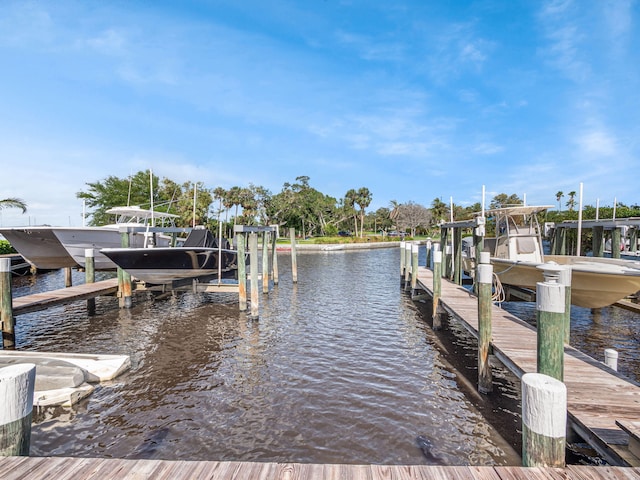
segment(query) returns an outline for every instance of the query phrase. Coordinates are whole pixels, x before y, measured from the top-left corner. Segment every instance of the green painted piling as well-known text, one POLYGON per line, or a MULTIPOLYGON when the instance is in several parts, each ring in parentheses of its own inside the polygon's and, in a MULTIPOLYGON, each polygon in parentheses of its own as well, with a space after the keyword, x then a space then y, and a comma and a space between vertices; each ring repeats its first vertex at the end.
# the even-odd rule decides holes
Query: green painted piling
POLYGON ((489 264, 479 264, 477 268, 478 300, 478 391, 485 394, 492 392, 492 373, 489 358, 490 348, 492 336, 492 290, 493 266, 489 264))
POLYGON ((15 321, 12 306, 12 284, 11 261, 9 258, 0 258, 0 321, 2 325, 2 330, 3 344, 4 348, 13 348, 15 345, 15 321))
POLYGON ((567 393, 564 383, 547 375, 536 373, 526 373, 521 377, 522 393, 522 461, 524 467, 565 467, 567 393))
POLYGON ((537 307, 537 372, 554 378, 563 382, 564 360, 565 316, 565 286, 559 283, 559 276, 562 266, 554 264, 544 264, 538 267, 543 271, 545 281, 537 283, 536 295, 537 307))
POLYGON ((0 400, 2 404, 0 411, 0 456, 28 456, 29 454, 36 369, 36 365, 29 363, 15 364, 0 368, 0 400))

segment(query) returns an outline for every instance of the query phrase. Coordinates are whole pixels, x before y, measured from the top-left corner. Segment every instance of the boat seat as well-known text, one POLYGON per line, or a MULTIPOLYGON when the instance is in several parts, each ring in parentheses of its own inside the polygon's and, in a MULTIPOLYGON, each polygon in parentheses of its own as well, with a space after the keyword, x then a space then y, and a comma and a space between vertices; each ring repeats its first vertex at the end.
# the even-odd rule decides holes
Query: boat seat
POLYGON ((217 247, 217 242, 215 238, 211 232, 207 229, 199 228, 191 230, 191 231, 185 240, 183 244, 184 247, 205 247, 212 248, 217 247))
POLYGON ((516 237, 517 244, 517 248, 518 254, 528 254, 536 252, 536 243, 534 238, 530 237, 516 237))

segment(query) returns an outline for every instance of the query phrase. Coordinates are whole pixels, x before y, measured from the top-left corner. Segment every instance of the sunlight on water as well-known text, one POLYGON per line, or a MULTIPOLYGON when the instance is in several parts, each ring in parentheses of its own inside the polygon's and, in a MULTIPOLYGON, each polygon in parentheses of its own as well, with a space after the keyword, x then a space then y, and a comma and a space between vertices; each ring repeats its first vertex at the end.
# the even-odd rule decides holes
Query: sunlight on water
MULTIPOLYGON (((32 455, 55 455, 142 458, 348 463, 419 464, 427 462, 415 440, 421 434, 433 444, 433 456, 446 465, 518 464, 520 458, 502 449, 503 441, 460 391, 455 376, 434 346, 433 334, 416 307, 399 288, 399 249, 386 249, 358 252, 301 253, 298 258, 298 284, 292 285, 289 255, 279 255, 280 285, 261 297, 260 319, 252 320, 239 311, 234 297, 187 293, 153 302, 146 294, 136 297, 132 310, 119 310, 113 298, 98 299, 96 316, 88 316, 83 302, 18 317, 18 348, 51 351, 130 354, 133 370, 114 381, 99 386, 93 395, 73 409, 47 409, 39 412, 32 433, 32 455)), ((47 284, 48 289, 61 287, 61 272, 39 276, 36 285, 47 284)), ((22 295, 33 287, 18 287, 22 295)))

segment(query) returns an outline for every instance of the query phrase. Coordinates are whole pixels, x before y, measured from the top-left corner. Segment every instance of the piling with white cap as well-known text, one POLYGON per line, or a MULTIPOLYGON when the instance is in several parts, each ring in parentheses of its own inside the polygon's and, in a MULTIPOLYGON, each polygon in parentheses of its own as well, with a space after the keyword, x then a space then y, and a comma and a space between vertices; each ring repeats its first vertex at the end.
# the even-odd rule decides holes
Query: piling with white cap
POLYGON ((2 405, 0 409, 0 456, 28 456, 30 447, 30 441, 36 368, 34 364, 24 363, 11 365, 0 369, 0 401, 2 405))
POLYGON ((565 467, 565 460, 567 407, 567 397, 566 386, 560 381, 549 376, 537 373, 528 373, 523 375, 521 379, 522 391, 522 429, 523 441, 522 462, 525 467, 565 467))

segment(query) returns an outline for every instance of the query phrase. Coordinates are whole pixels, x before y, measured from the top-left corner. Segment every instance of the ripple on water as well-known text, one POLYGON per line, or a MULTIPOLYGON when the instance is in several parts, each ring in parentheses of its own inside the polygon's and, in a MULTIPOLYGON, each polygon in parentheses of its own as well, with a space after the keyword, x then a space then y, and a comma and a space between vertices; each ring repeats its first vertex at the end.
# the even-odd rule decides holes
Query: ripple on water
POLYGON ((142 295, 131 310, 119 310, 106 300, 100 300, 99 314, 90 318, 81 304, 20 318, 18 343, 21 348, 83 352, 122 353, 132 355, 133 369, 115 381, 98 387, 93 395, 74 409, 41 411, 32 431, 32 454, 110 457, 340 463, 420 464, 426 461, 415 439, 421 434, 433 443, 433 454, 448 465, 519 463, 518 457, 502 450, 497 435, 459 390, 454 373, 443 363, 432 342, 432 333, 411 301, 400 290, 398 280, 399 251, 395 248, 362 252, 339 252, 298 255, 298 284, 291 284, 289 255, 279 255, 280 285, 261 298, 260 319, 252 320, 238 310, 235 301, 208 294, 184 294, 154 302, 142 295))

